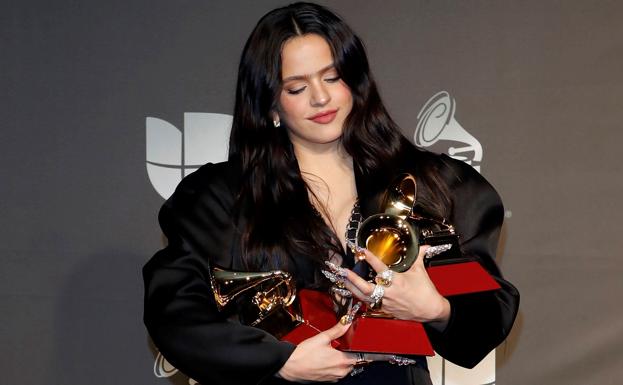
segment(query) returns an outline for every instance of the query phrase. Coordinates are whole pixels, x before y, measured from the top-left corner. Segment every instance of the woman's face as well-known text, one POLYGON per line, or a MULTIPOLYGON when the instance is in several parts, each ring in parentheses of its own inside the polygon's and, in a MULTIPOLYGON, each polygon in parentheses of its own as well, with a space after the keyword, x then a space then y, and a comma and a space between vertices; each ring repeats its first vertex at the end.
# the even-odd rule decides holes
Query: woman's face
POLYGON ((295 146, 317 147, 337 143, 342 134, 344 122, 352 108, 352 96, 349 88, 340 78, 335 68, 331 50, 327 42, 321 36, 314 34, 308 34, 290 39, 284 44, 282 52, 282 89, 279 96, 278 110, 275 116, 286 123, 290 139, 295 146))

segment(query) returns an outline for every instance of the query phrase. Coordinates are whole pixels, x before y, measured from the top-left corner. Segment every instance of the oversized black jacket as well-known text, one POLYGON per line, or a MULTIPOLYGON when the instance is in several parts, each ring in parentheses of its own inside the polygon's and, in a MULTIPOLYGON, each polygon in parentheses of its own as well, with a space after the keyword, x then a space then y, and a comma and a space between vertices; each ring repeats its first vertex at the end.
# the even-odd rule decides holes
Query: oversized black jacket
MULTIPOLYGON (((144 321, 155 344, 169 362, 186 374, 203 384, 242 384, 271 383, 276 381, 274 375, 283 365, 295 347, 289 343, 279 341, 262 330, 242 325, 226 318, 217 311, 209 284, 209 262, 233 270, 243 270, 240 249, 240 231, 236 226, 233 211, 240 180, 240 167, 234 162, 205 165, 184 179, 159 212, 160 225, 168 240, 168 246, 156 253, 144 267, 145 295, 144 321)), ((506 338, 515 319, 519 302, 519 294, 513 286, 503 279, 494 261, 503 215, 503 206, 497 193, 484 178, 469 166, 445 156, 427 154, 449 187, 453 208, 450 218, 460 236, 461 249, 464 254, 478 257, 484 267, 496 278, 503 289, 490 292, 449 297, 452 315, 443 333, 427 327, 427 332, 436 351, 447 359, 461 366, 472 367, 506 338)), ((356 172, 356 182, 363 218, 378 212, 382 194, 393 175, 364 176, 356 172)), ((411 146, 401 156, 394 167, 396 173, 409 172, 418 175, 418 160, 424 154, 411 146)), ((297 285, 304 286, 311 276, 305 257, 290 256, 297 266, 297 285)))

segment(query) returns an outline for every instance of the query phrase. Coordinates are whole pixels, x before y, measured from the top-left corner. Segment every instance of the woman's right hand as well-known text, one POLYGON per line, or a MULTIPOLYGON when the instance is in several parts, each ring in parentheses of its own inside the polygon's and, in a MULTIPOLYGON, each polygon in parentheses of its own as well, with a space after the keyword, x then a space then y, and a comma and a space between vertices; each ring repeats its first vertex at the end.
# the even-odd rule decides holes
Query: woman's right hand
POLYGON ((282 368, 278 372, 279 376, 289 381, 299 382, 312 381, 335 382, 349 374, 357 361, 355 354, 347 353, 334 349, 331 345, 331 341, 344 335, 351 325, 350 323, 345 325, 338 323, 331 328, 301 342, 295 349, 282 368))

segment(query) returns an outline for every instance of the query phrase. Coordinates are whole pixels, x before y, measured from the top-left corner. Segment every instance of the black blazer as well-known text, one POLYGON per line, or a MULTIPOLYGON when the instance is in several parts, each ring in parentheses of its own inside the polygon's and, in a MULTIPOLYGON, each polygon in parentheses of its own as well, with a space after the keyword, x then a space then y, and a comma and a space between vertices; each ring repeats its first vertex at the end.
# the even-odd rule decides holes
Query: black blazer
MULTIPOLYGON (((204 166, 184 179, 159 211, 159 223, 168 240, 168 246, 156 253, 143 269, 145 288, 144 322, 155 344, 171 364, 202 384, 251 384, 276 381, 274 375, 283 365, 295 348, 292 344, 279 341, 264 331, 228 320, 218 312, 209 285, 208 262, 233 270, 244 270, 240 254, 240 232, 234 225, 233 209, 240 182, 240 167, 231 161, 204 166)), ((418 176, 418 160, 426 156, 438 169, 449 188, 453 206, 450 218, 460 236, 461 249, 464 254, 478 257, 483 265, 501 285, 502 290, 450 297, 451 317, 443 333, 427 327, 427 332, 436 351, 450 361, 465 367, 473 367, 493 349, 504 340, 510 331, 518 309, 519 295, 516 289, 502 277, 494 261, 504 210, 499 196, 487 181, 470 166, 445 156, 425 153, 410 146, 398 159, 395 165, 396 174, 408 171, 418 176)), ((364 176, 356 172, 356 182, 363 218, 378 212, 381 196, 393 175, 364 176)), ((299 288, 313 281, 313 269, 304 257, 292 256, 299 288)))

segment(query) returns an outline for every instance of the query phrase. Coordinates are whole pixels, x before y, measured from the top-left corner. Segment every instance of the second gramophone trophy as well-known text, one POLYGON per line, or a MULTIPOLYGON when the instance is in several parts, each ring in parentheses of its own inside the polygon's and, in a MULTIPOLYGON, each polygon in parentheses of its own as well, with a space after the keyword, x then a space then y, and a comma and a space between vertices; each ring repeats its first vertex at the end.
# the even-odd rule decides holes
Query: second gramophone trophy
POLYGON ((392 274, 406 271, 412 266, 418 256, 420 245, 426 244, 432 246, 436 253, 426 253, 424 265, 429 266, 434 260, 447 261, 461 259, 457 236, 452 225, 425 214, 416 201, 417 185, 415 178, 409 174, 402 174, 387 189, 381 205, 383 212, 366 218, 358 229, 355 248, 364 247, 374 254, 389 268, 376 276, 363 260, 357 263, 355 269, 363 278, 376 283, 371 299, 353 319, 353 326, 340 341, 341 350, 375 353, 386 353, 408 355, 433 355, 433 349, 420 322, 396 319, 384 312, 380 306, 384 288, 391 284, 392 274))

